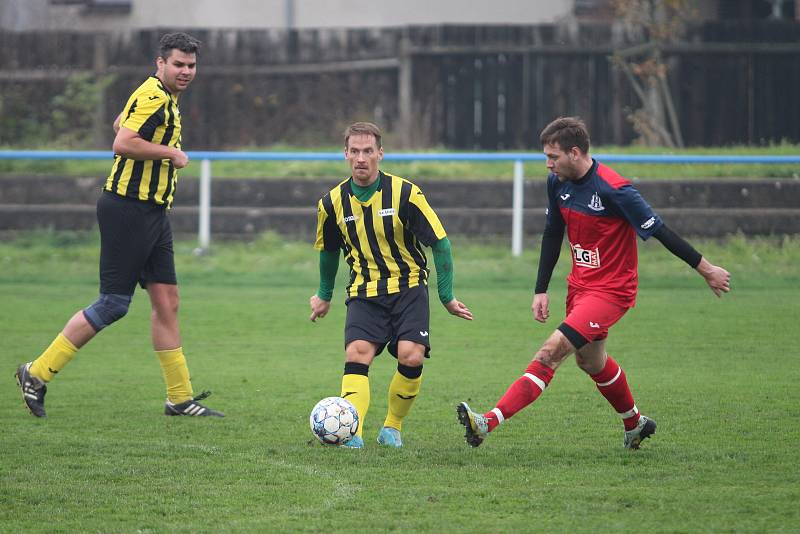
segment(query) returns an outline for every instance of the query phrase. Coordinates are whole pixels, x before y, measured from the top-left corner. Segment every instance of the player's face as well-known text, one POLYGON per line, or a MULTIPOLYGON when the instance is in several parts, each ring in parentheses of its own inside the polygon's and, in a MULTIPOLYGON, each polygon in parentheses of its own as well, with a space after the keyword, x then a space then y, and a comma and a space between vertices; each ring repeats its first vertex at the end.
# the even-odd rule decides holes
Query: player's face
POLYGON ((559 181, 563 182, 578 179, 583 175, 579 173, 577 162, 580 152, 576 146, 566 152, 557 144, 546 144, 543 148, 544 155, 546 156, 546 165, 548 170, 552 173, 556 175, 559 181))
POLYGON ((186 53, 173 48, 168 58, 157 57, 157 63, 158 71, 157 75, 169 92, 173 94, 177 94, 185 90, 194 78, 196 73, 196 53, 186 53))
POLYGON ((379 162, 383 159, 383 150, 377 146, 376 140, 373 135, 365 134, 358 134, 349 136, 348 145, 345 149, 345 156, 350 165, 353 179, 360 185, 369 185, 377 178, 379 162))

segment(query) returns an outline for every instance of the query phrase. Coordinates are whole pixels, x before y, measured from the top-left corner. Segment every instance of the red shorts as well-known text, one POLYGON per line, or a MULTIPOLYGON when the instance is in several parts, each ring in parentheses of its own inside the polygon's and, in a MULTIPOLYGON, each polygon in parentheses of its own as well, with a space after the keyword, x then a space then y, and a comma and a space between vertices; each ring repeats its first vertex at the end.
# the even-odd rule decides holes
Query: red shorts
POLYGON ((584 290, 575 290, 569 289, 566 302, 566 317, 563 321, 582 336, 589 342, 605 339, 611 326, 622 318, 629 308, 616 303, 603 294, 584 290))

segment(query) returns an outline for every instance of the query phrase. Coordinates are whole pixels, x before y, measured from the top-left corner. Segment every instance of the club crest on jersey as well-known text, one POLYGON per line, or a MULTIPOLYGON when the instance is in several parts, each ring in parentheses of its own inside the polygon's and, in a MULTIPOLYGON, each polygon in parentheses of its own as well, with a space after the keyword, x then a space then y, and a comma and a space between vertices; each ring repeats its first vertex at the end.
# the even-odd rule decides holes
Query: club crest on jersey
POLYGON ((571 245, 573 256, 576 265, 591 268, 600 268, 600 260, 599 249, 590 250, 582 248, 580 244, 571 245))
POLYGON ((351 216, 344 217, 343 220, 344 223, 353 222, 357 221, 359 218, 359 217, 355 215, 351 215, 351 216))
POLYGON ((592 196, 588 205, 588 207, 594 211, 602 211, 605 209, 598 194, 595 192, 592 196))
POLYGON ((378 213, 380 217, 387 217, 392 216, 396 213, 394 208, 385 208, 387 209, 382 209, 378 211, 378 213))

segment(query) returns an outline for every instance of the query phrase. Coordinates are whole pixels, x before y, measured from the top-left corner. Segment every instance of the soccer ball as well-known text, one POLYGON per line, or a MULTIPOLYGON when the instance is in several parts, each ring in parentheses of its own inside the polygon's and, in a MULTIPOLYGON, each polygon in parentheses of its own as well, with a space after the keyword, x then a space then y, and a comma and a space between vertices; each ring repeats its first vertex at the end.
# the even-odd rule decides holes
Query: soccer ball
POLYGON ((333 445, 339 445, 348 440, 356 434, 360 423, 358 414, 354 406, 344 398, 338 397, 328 397, 319 401, 312 410, 310 416, 310 425, 312 433, 324 444, 333 445))

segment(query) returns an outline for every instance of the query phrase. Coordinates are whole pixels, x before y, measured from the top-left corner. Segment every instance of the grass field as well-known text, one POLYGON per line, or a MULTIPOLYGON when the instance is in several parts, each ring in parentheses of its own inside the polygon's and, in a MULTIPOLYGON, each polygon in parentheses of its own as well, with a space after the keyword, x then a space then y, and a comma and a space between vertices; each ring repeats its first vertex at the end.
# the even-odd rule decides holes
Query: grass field
POLYGON ((269 235, 254 243, 217 244, 212 256, 192 257, 193 241, 177 244, 184 343, 196 391, 213 389, 208 405, 228 413, 223 420, 164 418, 161 372, 149 344, 147 297, 138 293, 129 315, 85 347, 51 385, 47 398, 48 419, 36 420, 24 410, 12 375, 16 365, 37 356, 75 310, 96 298, 96 236, 34 234, 0 243, 0 332, 2 336, 0 395, 0 531, 5 532, 445 532, 624 531, 689 532, 796 532, 800 530, 799 405, 800 364, 796 348, 800 275, 800 239, 787 238, 694 243, 707 257, 732 271, 734 292, 718 301, 693 272, 654 241, 641 246, 641 289, 638 304, 613 330, 608 349, 625 369, 639 408, 659 422, 658 433, 637 452, 622 450, 621 423, 591 382, 568 360, 540 400, 509 421, 477 450, 466 446, 453 411, 458 400, 486 410, 522 372, 539 343, 554 329, 562 313, 565 255, 553 279, 554 319, 542 326, 530 319, 529 306, 537 255, 534 249, 512 260, 506 243, 470 245, 453 235, 456 295, 471 307, 477 319, 471 323, 448 316, 438 303, 432 303, 432 359, 426 364, 422 393, 404 428, 405 449, 385 450, 373 442, 386 410, 386 391, 395 361, 382 355, 371 368, 372 406, 366 422, 364 451, 325 448, 312 440, 307 415, 316 400, 338 392, 342 365, 343 267, 330 315, 314 325, 308 321, 308 297, 316 288, 317 256, 307 243, 287 243, 269 235))

